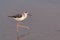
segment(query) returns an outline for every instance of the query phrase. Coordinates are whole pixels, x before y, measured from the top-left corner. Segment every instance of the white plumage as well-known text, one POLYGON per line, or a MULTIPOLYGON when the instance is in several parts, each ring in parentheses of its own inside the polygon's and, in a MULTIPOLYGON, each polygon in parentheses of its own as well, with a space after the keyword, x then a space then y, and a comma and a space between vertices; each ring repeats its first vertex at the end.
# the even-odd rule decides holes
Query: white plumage
POLYGON ((22 13, 24 14, 19 14, 12 16, 7 16, 10 17, 16 20, 17 21, 22 21, 27 18, 28 12, 26 11, 24 12, 22 13))

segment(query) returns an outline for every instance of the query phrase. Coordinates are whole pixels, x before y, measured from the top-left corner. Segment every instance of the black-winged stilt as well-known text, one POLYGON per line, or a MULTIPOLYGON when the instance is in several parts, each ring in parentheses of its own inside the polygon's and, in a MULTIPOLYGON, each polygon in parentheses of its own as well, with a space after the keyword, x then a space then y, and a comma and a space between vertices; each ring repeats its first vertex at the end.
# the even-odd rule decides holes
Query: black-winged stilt
MULTIPOLYGON (((17 14, 13 16, 7 16, 10 17, 17 21, 17 30, 16 30, 18 33, 19 21, 22 21, 27 18, 27 14, 28 15, 32 16, 30 14, 29 15, 27 11, 24 11, 23 14, 17 14)), ((25 28, 29 29, 31 28, 27 27, 25 28)))

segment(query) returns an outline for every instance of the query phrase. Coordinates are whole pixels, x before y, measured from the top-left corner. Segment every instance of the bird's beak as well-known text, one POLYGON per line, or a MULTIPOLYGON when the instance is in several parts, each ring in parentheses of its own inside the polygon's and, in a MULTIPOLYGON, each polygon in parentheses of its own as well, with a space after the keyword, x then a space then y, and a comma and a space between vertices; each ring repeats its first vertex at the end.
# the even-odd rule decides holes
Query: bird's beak
POLYGON ((27 15, 31 16, 33 15, 29 14, 27 15))

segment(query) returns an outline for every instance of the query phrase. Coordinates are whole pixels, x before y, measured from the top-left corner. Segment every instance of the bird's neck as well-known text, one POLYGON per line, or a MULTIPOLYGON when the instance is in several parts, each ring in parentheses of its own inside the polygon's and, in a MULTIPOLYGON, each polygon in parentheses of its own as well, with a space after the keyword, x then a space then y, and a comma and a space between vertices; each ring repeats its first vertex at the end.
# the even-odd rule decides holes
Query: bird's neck
POLYGON ((27 17, 27 14, 24 14, 24 17, 27 17))

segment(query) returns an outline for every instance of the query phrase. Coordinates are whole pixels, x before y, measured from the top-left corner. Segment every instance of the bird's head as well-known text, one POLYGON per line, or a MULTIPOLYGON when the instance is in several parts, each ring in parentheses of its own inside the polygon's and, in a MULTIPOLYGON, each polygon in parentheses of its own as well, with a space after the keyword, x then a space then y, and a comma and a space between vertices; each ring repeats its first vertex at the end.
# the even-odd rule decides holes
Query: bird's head
POLYGON ((33 15, 29 14, 26 10, 24 13, 30 16, 31 16, 33 15))
POLYGON ((26 14, 28 14, 28 12, 26 11, 23 12, 26 14))

